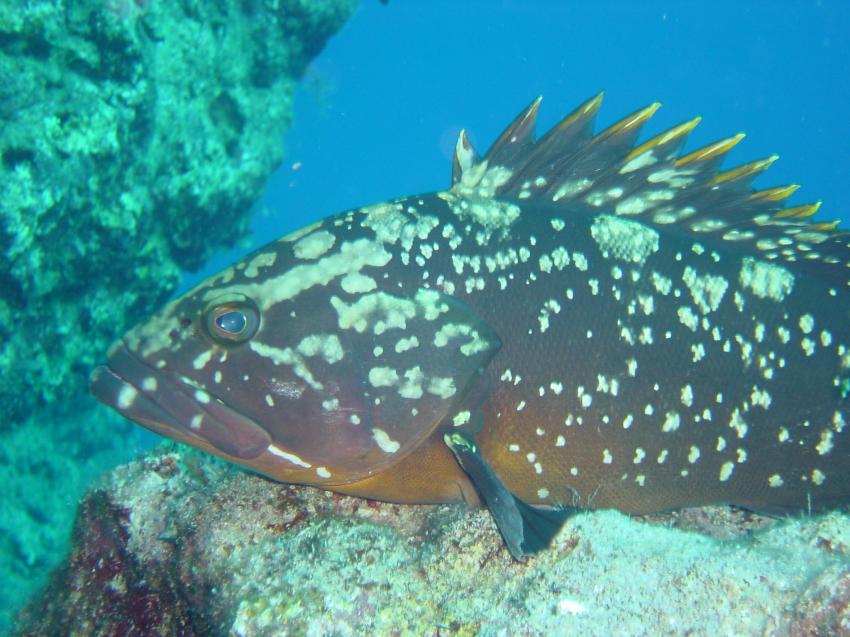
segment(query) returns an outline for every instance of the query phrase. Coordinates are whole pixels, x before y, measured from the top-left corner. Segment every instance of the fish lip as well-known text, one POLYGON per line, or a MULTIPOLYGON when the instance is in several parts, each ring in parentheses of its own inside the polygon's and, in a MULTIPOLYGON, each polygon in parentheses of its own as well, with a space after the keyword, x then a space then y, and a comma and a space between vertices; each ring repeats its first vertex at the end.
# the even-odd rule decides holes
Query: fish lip
POLYGON ((152 368, 131 354, 130 350, 122 340, 112 345, 109 350, 108 357, 109 364, 99 366, 92 371, 89 378, 89 389, 96 399, 130 419, 158 431, 162 427, 150 427, 157 423, 165 427, 182 428, 181 423, 161 408, 143 387, 145 379, 155 379, 158 383, 162 374, 152 368), (116 364, 115 358, 119 354, 123 356, 125 364, 116 364), (135 365, 127 365, 131 360, 135 365))
POLYGON ((186 382, 172 372, 153 368, 133 351, 122 338, 111 347, 108 354, 108 363, 93 370, 89 380, 90 390, 96 399, 130 419, 155 432, 184 442, 243 460, 253 459, 262 454, 272 441, 267 431, 251 419, 228 406, 218 398, 186 382), (199 402, 199 396, 205 398, 206 404, 199 402))

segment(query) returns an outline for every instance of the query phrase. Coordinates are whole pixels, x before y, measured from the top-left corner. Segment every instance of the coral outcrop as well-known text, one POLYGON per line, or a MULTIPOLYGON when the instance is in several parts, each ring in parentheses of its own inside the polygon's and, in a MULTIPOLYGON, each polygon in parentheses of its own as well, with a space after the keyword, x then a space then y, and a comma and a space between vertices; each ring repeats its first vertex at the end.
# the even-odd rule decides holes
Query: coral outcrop
POLYGON ((733 518, 717 512, 637 521, 611 511, 582 513, 572 517, 549 550, 521 564, 512 561, 486 511, 456 506, 398 506, 272 483, 175 445, 121 468, 88 496, 80 510, 72 558, 42 599, 31 604, 22 635, 60 634, 91 635, 193 634, 251 637, 291 635, 585 635, 850 634, 847 621, 850 526, 847 517, 836 513, 816 518, 778 521, 759 531, 739 527, 751 517, 733 518), (726 540, 675 526, 705 527, 726 540))
POLYGON ((220 247, 233 245, 246 233, 250 209, 283 153, 282 138, 290 123, 295 85, 310 61, 354 10, 355 0, 27 0, 0 0, 0 370, 0 477, 5 488, 0 507, 0 633, 5 633, 11 612, 67 551, 67 537, 75 503, 93 477, 130 457, 136 438, 113 417, 91 414, 92 402, 83 399, 89 373, 113 339, 149 313, 175 290, 181 270, 196 268, 220 247))
POLYGON ((83 391, 88 373, 110 342, 175 291, 180 270, 196 268, 219 247, 233 244, 246 233, 249 209, 282 156, 282 137, 290 123, 294 86, 309 62, 353 11, 353 0, 241 0, 164 2, 157 0, 0 0, 0 215, 0 368, 16 372, 0 375, 0 429, 25 418, 37 404, 59 404, 83 391))

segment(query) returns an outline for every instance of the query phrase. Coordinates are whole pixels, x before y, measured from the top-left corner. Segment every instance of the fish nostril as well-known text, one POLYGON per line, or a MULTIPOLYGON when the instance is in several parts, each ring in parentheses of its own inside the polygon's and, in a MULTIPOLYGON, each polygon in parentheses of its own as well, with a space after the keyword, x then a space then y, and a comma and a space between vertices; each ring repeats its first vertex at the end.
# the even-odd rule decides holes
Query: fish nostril
POLYGON ((179 319, 179 328, 173 328, 168 332, 168 336, 172 343, 176 342, 184 332, 188 329, 192 327, 192 320, 186 317, 182 317, 184 318, 179 319))

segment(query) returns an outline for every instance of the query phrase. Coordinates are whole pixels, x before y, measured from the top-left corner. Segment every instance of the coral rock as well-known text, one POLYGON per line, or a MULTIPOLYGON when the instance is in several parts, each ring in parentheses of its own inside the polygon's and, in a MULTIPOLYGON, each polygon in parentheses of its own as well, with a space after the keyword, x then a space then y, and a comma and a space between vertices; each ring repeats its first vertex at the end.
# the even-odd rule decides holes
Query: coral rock
POLYGON ((92 493, 81 509, 73 558, 44 596, 30 605, 26 635, 200 634, 212 636, 267 637, 289 635, 589 635, 846 634, 850 525, 844 514, 780 521, 754 531, 750 519, 711 513, 707 529, 727 540, 670 527, 675 518, 638 521, 612 511, 581 512, 569 520, 550 549, 520 565, 512 560, 487 512, 459 506, 402 506, 340 496, 310 488, 275 484, 178 446, 116 470, 101 489, 92 493))
POLYGON ((181 270, 197 268, 219 248, 232 245, 247 233, 250 208, 282 156, 282 138, 290 123, 294 87, 311 59, 354 10, 353 0, 282 0, 278 2, 159 2, 134 0, 32 0, 0 0, 0 241, 0 368, 17 371, 0 377, 0 429, 26 417, 35 405, 61 404, 84 391, 87 374, 114 338, 165 300, 175 290, 181 270))

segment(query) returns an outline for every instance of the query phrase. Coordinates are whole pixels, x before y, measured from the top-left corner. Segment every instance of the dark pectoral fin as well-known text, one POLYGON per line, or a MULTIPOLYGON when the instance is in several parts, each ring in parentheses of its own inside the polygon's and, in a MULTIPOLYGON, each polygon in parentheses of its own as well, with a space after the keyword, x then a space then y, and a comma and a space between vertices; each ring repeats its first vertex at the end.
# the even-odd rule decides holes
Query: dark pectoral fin
POLYGON ((544 509, 531 506, 512 494, 481 455, 472 439, 461 432, 453 432, 444 436, 444 440, 454 454, 460 465, 470 478, 488 507, 511 554, 518 561, 525 561, 525 557, 548 547, 552 539, 573 512, 570 508, 552 509, 544 509))
POLYGON ((519 511, 523 522, 523 541, 521 546, 526 555, 534 554, 546 548, 550 545, 553 538, 560 530, 566 521, 576 510, 571 507, 562 507, 549 509, 532 506, 520 499, 513 496, 515 504, 519 511))

